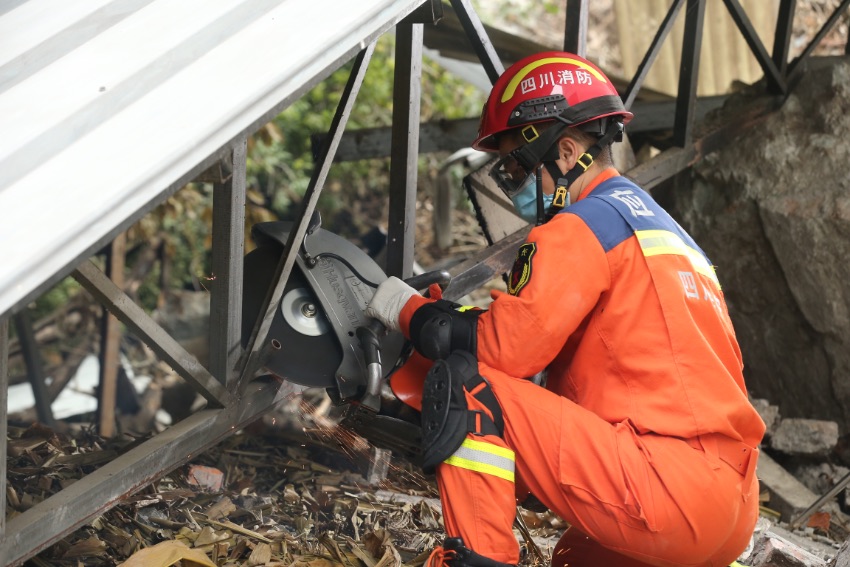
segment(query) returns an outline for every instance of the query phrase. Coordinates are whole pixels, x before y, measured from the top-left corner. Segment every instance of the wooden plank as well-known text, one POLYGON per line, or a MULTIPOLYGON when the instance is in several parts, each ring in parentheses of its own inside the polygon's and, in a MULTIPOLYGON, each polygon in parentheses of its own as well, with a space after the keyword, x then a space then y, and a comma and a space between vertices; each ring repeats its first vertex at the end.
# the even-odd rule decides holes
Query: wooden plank
POLYGON ((46 387, 42 361, 36 340, 33 331, 32 324, 27 307, 14 316, 15 324, 21 352, 25 362, 27 375, 35 400, 36 411, 39 421, 50 426, 55 424, 51 406, 51 398, 46 387))
MULTIPOLYGON (((115 435, 115 413, 117 393, 117 385, 120 357, 121 328, 118 319, 104 308, 101 329, 101 346, 99 376, 98 409, 98 430, 101 437, 110 438, 115 435)), ((123 288, 126 244, 126 233, 120 233, 111 244, 107 255, 106 272, 117 288, 123 288)))

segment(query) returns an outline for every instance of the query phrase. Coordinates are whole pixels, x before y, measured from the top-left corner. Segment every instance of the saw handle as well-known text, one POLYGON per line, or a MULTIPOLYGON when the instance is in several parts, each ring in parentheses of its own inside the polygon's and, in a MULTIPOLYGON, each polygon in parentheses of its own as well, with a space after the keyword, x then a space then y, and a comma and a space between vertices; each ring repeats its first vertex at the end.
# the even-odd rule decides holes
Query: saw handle
MULTIPOLYGON (((381 346, 380 338, 386 334, 386 328, 378 319, 371 319, 369 323, 356 329, 356 334, 363 350, 367 369, 367 377, 366 392, 359 402, 362 406, 374 412, 379 412, 381 401, 380 393, 383 374, 380 354, 381 346)), ((448 286, 451 281, 451 274, 445 270, 435 270, 414 276, 403 281, 411 287, 418 290, 426 289, 431 285, 435 283, 444 288, 448 286)))
POLYGON ((444 289, 450 284, 452 277, 450 273, 446 270, 434 270, 410 277, 404 280, 409 286, 417 290, 426 290, 430 285, 435 283, 444 289))

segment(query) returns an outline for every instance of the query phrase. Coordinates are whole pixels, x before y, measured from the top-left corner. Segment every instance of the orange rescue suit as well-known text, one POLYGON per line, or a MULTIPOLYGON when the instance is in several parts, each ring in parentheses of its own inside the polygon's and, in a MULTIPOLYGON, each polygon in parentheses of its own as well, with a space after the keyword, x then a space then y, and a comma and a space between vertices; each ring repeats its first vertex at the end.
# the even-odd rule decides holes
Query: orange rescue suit
MULTIPOLYGON (((572 526, 553 554, 553 565, 728 565, 746 547, 758 515, 757 482, 754 471, 764 424, 746 397, 741 354, 713 266, 687 233, 645 192, 610 168, 596 177, 576 202, 544 225, 532 229, 514 264, 507 293, 498 293, 477 324, 477 354, 480 373, 490 382, 506 421, 504 437, 468 435, 462 450, 470 459, 449 459, 436 469, 448 535, 463 537, 467 547, 498 561, 516 563, 520 555, 511 527, 515 513, 515 486, 526 488, 572 526), (523 379, 546 369, 546 389, 523 379)), ((399 317, 402 329, 409 337, 410 317, 428 298, 413 297, 399 317)))

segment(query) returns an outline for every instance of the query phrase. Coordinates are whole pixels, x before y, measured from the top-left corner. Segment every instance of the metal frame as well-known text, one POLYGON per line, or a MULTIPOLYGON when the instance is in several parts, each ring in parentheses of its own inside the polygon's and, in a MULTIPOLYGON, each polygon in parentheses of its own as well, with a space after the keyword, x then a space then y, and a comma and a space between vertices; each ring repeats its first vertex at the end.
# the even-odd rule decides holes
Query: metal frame
MULTIPOLYGON (((247 132, 240 132, 229 144, 205 158, 192 170, 194 175, 220 158, 231 173, 214 186, 212 321, 210 370, 203 367, 88 259, 73 270, 73 276, 135 334, 139 336, 207 399, 208 406, 6 523, 0 514, 0 563, 18 565, 157 478, 174 469, 254 419, 297 390, 287 383, 264 386, 265 390, 250 391, 249 384, 268 349, 282 346, 265 344, 272 315, 294 264, 297 245, 304 237, 373 50, 375 38, 371 38, 357 57, 303 202, 302 209, 277 268, 278 284, 265 298, 265 316, 258 321, 244 353, 239 345, 240 305, 244 243, 245 161, 247 132)), ((675 0, 624 95, 627 106, 638 103, 639 89, 682 5, 687 3, 681 74, 672 131, 673 146, 627 173, 649 189, 672 177, 724 141, 729 136, 768 115, 780 101, 768 96, 736 121, 696 138, 693 131, 697 112, 696 88, 705 0, 675 0)), ((389 265, 390 274, 409 275, 412 264, 413 218, 416 193, 416 158, 418 153, 422 24, 412 19, 397 23, 397 58, 394 100, 389 265)), ((795 0, 781 0, 775 45, 769 57, 737 0, 723 0, 764 70, 774 93, 785 95, 794 75, 850 3, 844 0, 800 56, 788 63, 791 24, 795 10, 795 0)), ((523 230, 496 243, 451 269, 454 277, 444 296, 458 298, 507 270, 527 232, 523 230)), ((469 0, 450 0, 489 78, 494 82, 504 68, 469 0)), ((564 46, 582 53, 587 39, 587 0, 567 0, 567 21, 564 46)), ((9 312, 0 315, 0 432, 5 433, 8 373, 9 312)), ((126 223, 134 221, 177 188, 169 186, 160 192, 157 200, 138 210, 126 223)), ((0 509, 5 509, 5 474, 0 477, 0 509)), ((5 442, 0 448, 0 459, 6 460, 5 442)), ((312 83, 302 85, 298 93, 306 92, 312 83)), ((188 173, 178 183, 190 180, 188 173)))

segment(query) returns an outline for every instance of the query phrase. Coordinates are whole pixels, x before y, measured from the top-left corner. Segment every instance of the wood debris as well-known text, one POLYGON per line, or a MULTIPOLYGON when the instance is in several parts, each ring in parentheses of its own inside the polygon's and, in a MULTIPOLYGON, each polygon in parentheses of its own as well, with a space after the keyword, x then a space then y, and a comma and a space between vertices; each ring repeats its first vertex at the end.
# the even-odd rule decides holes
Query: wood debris
MULTIPOLYGON (((337 445, 327 434, 311 436, 286 430, 236 435, 121 502, 113 508, 32 559, 30 564, 58 566, 174 565, 337 567, 395 567, 418 564, 445 538, 436 484, 407 462, 390 461, 386 479, 376 487, 367 482, 371 449, 354 451, 337 445), (221 473, 221 487, 215 491, 217 472, 221 473), (198 470, 206 475, 199 481, 198 470)), ((86 430, 60 434, 37 424, 27 429, 10 427, 7 494, 10 518, 65 487, 136 444, 137 440, 106 441, 86 430)))

